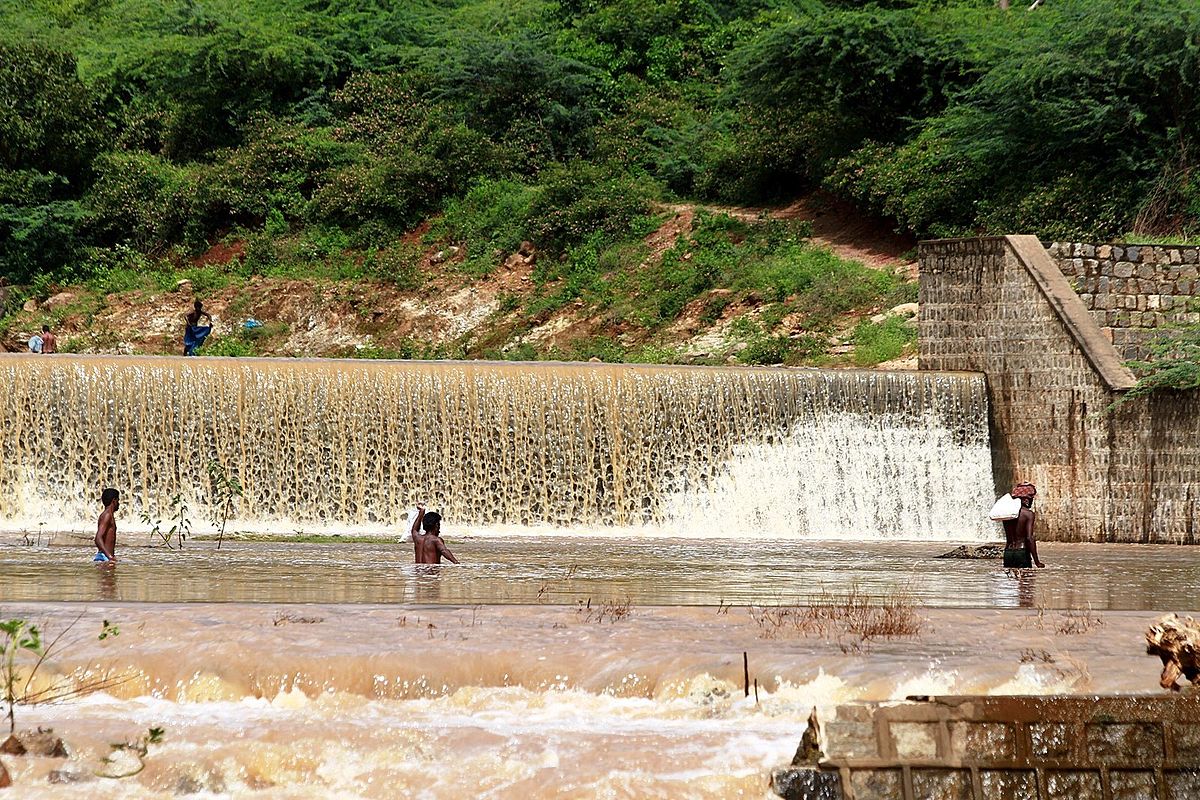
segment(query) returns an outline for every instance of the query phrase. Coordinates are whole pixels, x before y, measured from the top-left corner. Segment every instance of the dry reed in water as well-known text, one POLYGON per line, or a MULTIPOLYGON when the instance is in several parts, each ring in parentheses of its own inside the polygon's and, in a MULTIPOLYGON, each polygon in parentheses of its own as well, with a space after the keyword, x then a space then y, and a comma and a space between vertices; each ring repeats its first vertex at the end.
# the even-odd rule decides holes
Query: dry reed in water
POLYGON ((868 595, 859 586, 852 586, 845 594, 823 592, 800 603, 748 607, 749 614, 764 638, 774 638, 789 634, 835 639, 844 652, 860 650, 872 640, 919 636, 924 619, 917 613, 917 604, 911 592, 904 590, 893 590, 879 598, 868 595))

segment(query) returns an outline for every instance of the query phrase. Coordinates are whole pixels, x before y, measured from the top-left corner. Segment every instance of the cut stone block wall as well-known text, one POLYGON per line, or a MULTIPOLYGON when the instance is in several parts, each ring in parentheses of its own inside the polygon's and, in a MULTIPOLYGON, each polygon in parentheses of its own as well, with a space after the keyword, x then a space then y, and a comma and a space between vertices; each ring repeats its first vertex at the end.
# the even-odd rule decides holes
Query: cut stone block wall
POLYGON ((1081 301, 1125 360, 1147 360, 1150 355, 1149 345, 1171 325, 1200 323, 1200 248, 1194 247, 1133 244, 1101 244, 1054 242, 1046 249, 1078 294, 1081 301))
POLYGON ((1196 543, 1200 525, 1200 392, 1160 393, 1107 410, 1135 381, 1118 353, 1040 242, 1030 236, 923 242, 920 247, 920 365, 922 369, 979 371, 987 374, 996 494, 1000 495, 1021 479, 1038 485, 1037 530, 1039 537, 1067 541, 1196 543))
POLYGON ((1126 697, 967 697, 913 698, 911 702, 839 706, 835 718, 823 724, 822 748, 826 756, 804 781, 796 778, 804 769, 780 770, 773 779, 773 787, 786 798, 794 787, 817 788, 821 797, 866 800, 1144 800, 1200 798, 1200 700, 1178 696, 1126 697))

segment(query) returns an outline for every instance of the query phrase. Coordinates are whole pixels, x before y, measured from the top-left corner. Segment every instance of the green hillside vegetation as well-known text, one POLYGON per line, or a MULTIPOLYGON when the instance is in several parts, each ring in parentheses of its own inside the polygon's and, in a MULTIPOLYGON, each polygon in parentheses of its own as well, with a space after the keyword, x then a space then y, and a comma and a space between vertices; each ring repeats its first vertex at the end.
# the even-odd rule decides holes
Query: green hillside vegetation
MULTIPOLYGON (((466 253, 443 264, 468 279, 488 276, 527 239, 539 249, 533 291, 508 310, 528 322, 579 300, 612 325, 657 330, 718 287, 775 307, 767 316, 799 315, 812 336, 778 338, 761 319, 742 360, 805 362, 837 314, 912 300, 912 288, 892 275, 838 259, 806 243, 803 225, 756 224, 710 213, 648 269, 644 243, 672 202, 766 206, 820 188, 917 236, 1025 232, 1053 239, 1200 235, 1200 7, 1175 0, 1048 0, 1036 11, 996 9, 990 0, 895 0, 868 4, 827 0, 508 0, 205 0, 9 0, 0 10, 0 274, 44 297, 54 287, 80 284, 100 293, 162 288, 186 277, 200 293, 260 276, 378 282, 416 291, 430 278, 419 266, 422 250, 460 244, 466 253), (231 261, 198 263, 196 257, 220 242, 238 244, 231 261)), ((852 335, 862 351, 891 357, 912 338, 893 323, 862 322, 852 335)), ((497 338, 467 354, 545 356, 497 338)))

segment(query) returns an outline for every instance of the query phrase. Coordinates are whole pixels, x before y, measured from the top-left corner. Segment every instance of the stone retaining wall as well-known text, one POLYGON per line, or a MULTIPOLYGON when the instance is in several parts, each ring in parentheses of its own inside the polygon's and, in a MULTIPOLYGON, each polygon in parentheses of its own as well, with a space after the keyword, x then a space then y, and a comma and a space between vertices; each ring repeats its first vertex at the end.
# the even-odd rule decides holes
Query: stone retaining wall
POLYGON ((1033 481, 1039 488, 1037 531, 1040 537, 1069 541, 1196 543, 1200 528, 1200 392, 1162 393, 1106 411, 1136 381, 1094 318, 1037 238, 1013 236, 921 243, 919 346, 921 369, 978 371, 987 374, 996 494, 1004 493, 1018 480, 1033 481))
POLYGON ((865 704, 838 707, 835 718, 823 724, 822 749, 825 755, 815 770, 791 769, 776 772, 772 786, 783 796, 854 800, 1193 800, 1200 797, 1200 700, 1175 696, 1120 697, 968 697, 922 698, 899 704, 865 704))
POLYGON ((1070 282, 1094 320, 1126 360, 1146 360, 1150 354, 1149 345, 1162 335, 1165 326, 1200 323, 1200 247, 1129 244, 1099 244, 1056 242, 1047 246, 1047 251, 1070 282))

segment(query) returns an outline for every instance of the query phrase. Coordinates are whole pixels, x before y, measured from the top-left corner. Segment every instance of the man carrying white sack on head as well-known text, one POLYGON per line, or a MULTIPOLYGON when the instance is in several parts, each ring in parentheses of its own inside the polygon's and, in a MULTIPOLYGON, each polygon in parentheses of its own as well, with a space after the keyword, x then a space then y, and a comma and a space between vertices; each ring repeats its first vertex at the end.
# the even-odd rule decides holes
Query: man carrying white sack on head
POLYGON ((1010 496, 1020 501, 1020 511, 1016 518, 1003 521, 1006 539, 1004 554, 1004 567, 1010 569, 1028 569, 1035 565, 1040 568, 1045 566, 1038 557, 1034 533, 1035 514, 1032 509, 1033 501, 1036 495, 1036 489, 1032 483, 1020 483, 1010 492, 1010 496))

